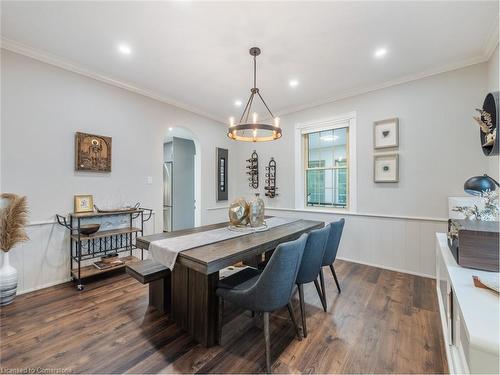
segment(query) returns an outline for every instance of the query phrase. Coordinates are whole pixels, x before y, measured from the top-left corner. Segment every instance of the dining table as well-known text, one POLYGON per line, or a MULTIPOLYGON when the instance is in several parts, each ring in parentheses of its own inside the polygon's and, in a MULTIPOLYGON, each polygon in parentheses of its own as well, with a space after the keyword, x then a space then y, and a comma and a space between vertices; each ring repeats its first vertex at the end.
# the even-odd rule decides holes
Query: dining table
MULTIPOLYGON (((251 262, 265 254, 269 254, 281 243, 298 239, 302 234, 324 226, 325 222, 299 219, 262 231, 256 231, 236 237, 187 249, 178 253, 171 275, 170 290, 165 290, 165 296, 170 298, 170 317, 182 329, 188 332, 196 341, 205 346, 209 347, 219 344, 218 326, 219 322, 219 305, 216 291, 219 280, 219 272, 228 267, 243 262, 251 262)), ((178 230, 139 237, 136 242, 138 248, 149 250, 150 242, 224 228, 229 226, 229 222, 224 222, 187 229, 178 230)))

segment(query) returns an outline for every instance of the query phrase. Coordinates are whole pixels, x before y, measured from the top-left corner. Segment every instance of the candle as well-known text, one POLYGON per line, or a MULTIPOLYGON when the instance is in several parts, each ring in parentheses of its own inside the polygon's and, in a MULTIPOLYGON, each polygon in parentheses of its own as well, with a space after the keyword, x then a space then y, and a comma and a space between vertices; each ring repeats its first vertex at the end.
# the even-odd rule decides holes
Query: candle
POLYGON ((258 117, 257 113, 254 112, 253 115, 253 123, 256 124, 257 122, 257 115, 258 117))
POLYGON ((229 119, 230 127, 234 126, 234 117, 230 117, 229 119))
POLYGON ((275 117, 274 122, 275 127, 279 127, 280 125, 280 119, 279 117, 275 117))

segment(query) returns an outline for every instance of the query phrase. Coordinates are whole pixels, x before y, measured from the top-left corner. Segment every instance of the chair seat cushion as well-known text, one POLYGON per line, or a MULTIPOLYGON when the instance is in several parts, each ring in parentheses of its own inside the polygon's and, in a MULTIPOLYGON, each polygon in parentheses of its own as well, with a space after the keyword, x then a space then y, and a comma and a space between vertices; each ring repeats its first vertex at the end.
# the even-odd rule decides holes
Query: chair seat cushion
POLYGON ((230 289, 241 290, 246 289, 253 285, 257 280, 262 271, 256 269, 251 267, 247 267, 223 279, 219 280, 218 284, 218 288, 225 289, 230 289))

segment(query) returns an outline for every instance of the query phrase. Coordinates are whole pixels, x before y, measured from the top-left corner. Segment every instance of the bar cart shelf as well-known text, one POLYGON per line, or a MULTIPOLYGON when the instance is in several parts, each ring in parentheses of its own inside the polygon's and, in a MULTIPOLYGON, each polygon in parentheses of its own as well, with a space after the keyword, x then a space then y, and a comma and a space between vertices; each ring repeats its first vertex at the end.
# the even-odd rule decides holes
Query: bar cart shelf
MULTIPOLYGON (((70 232, 70 242, 69 246, 70 254, 70 273, 73 281, 77 281, 77 290, 83 290, 84 286, 82 280, 88 278, 101 274, 122 269, 129 264, 140 260, 132 254, 134 249, 139 249, 136 245, 136 241, 137 237, 142 236, 144 231, 144 223, 151 219, 152 213, 152 209, 142 208, 137 208, 132 210, 105 212, 71 213, 67 217, 57 214, 56 217, 59 224, 67 228, 70 232), (128 216, 128 227, 105 230, 100 230, 92 234, 83 234, 81 230, 82 220, 91 220, 110 216, 128 216), (82 266, 82 261, 99 258, 106 255, 114 253, 126 253, 127 251, 130 255, 118 258, 124 263, 105 269, 99 269, 92 265, 82 266)), ((141 248, 141 259, 143 259, 144 254, 141 248)))

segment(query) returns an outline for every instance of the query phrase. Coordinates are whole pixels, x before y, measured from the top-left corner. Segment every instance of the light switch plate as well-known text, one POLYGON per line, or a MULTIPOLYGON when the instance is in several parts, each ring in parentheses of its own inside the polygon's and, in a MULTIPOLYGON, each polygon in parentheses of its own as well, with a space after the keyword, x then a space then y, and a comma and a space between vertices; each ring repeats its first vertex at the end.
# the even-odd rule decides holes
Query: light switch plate
POLYGON ((147 176, 146 179, 146 184, 150 184, 149 185, 153 184, 153 180, 152 176, 147 176))

